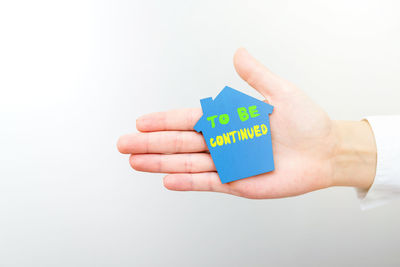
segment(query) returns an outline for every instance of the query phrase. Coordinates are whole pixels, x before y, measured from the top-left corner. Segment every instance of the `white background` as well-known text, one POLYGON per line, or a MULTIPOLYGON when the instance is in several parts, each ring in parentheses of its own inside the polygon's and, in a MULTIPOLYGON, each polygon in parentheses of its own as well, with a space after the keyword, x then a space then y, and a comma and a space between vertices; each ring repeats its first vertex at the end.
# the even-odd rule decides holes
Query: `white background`
POLYGON ((352 188, 333 188, 293 198, 277 200, 249 200, 221 194, 170 192, 162 187, 162 174, 139 173, 129 168, 128 157, 118 153, 115 145, 119 135, 135 131, 135 119, 144 113, 186 107, 200 107, 199 98, 214 96, 226 85, 259 97, 234 71, 231 58, 238 47, 244 46, 271 69, 299 86, 326 110, 333 119, 359 120, 362 116, 400 113, 400 2, 393 1, 109 1, 0 1, 0 266, 387 266, 400 264, 399 201, 362 213, 352 188))

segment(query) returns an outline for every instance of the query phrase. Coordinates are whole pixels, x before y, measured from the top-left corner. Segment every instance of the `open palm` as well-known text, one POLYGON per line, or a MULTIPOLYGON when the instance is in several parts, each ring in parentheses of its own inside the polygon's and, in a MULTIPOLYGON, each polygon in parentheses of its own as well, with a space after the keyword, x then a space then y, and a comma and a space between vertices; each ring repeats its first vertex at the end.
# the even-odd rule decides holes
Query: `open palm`
POLYGON ((265 97, 266 101, 274 106, 274 111, 270 117, 275 170, 271 172, 225 184, 221 183, 202 135, 194 131, 193 127, 202 114, 201 109, 185 109, 154 113, 143 116, 137 120, 137 129, 141 132, 122 136, 118 142, 118 148, 121 153, 131 154, 130 163, 133 168, 140 171, 166 173, 170 173, 164 177, 164 186, 170 190, 189 191, 210 191, 227 193, 249 198, 276 198, 297 195, 330 186, 333 182, 333 157, 335 153, 337 141, 334 124, 323 110, 312 101, 300 90, 290 83, 278 77, 257 61, 244 49, 239 49, 234 55, 234 65, 239 75, 255 89, 265 97))

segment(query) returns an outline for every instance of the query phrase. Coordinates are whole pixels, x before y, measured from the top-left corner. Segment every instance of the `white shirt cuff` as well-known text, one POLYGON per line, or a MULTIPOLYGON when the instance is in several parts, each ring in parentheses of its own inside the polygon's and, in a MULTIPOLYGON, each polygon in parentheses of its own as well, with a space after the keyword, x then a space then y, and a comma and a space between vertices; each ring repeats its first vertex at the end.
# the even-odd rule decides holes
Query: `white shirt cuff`
POLYGON ((400 128, 400 116, 370 116, 363 119, 368 121, 374 134, 377 148, 377 162, 376 175, 373 183, 369 190, 363 190, 357 189, 357 195, 360 201, 361 208, 363 210, 379 206, 387 203, 392 200, 400 197, 400 140, 399 136, 400 128))

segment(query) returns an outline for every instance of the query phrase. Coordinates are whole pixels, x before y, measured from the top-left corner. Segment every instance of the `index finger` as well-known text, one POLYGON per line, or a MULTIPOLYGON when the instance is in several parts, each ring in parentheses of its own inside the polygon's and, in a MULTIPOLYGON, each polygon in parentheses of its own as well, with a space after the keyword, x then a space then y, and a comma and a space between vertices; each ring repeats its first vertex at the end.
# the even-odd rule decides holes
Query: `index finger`
POLYGON ((193 130, 193 128, 196 123, 200 118, 202 114, 202 110, 199 108, 190 108, 186 109, 171 110, 163 112, 159 112, 147 114, 142 116, 137 119, 136 124, 137 129, 142 132, 159 131, 167 131, 172 130, 184 131, 193 130))

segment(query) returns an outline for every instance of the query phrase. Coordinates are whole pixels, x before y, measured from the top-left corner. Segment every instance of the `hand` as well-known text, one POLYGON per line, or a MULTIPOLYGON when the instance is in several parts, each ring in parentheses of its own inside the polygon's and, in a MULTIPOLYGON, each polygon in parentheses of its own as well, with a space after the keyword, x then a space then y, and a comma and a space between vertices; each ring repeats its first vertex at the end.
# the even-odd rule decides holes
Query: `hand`
POLYGON ((266 101, 274 106, 274 110, 270 117, 275 169, 271 172, 225 184, 221 183, 205 142, 201 134, 194 132, 193 127, 202 114, 201 108, 176 110, 145 115, 137 119, 137 129, 141 132, 122 136, 117 143, 120 153, 131 154, 130 163, 133 168, 139 171, 169 173, 164 179, 164 186, 170 190, 189 191, 208 191, 221 192, 249 198, 277 198, 297 195, 336 185, 354 186, 365 189, 369 188, 374 178, 376 162, 376 150, 373 135, 367 122, 348 122, 332 121, 325 112, 306 95, 292 84, 272 73, 252 57, 245 49, 241 48, 235 53, 234 64, 237 72, 244 80, 265 97, 266 101))

